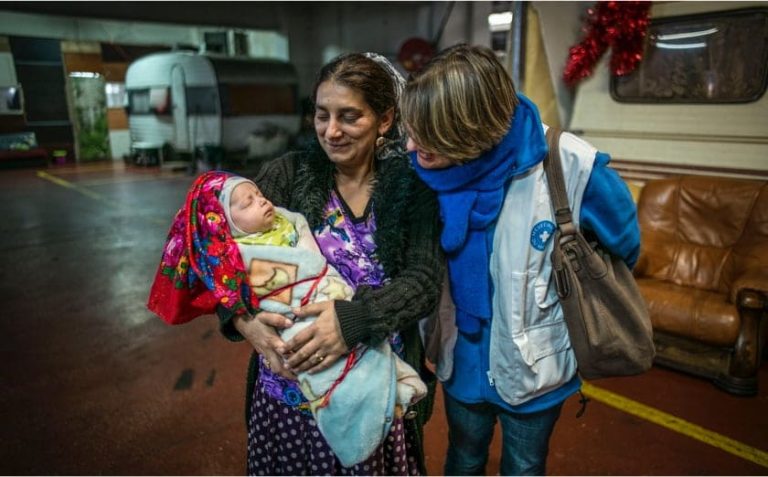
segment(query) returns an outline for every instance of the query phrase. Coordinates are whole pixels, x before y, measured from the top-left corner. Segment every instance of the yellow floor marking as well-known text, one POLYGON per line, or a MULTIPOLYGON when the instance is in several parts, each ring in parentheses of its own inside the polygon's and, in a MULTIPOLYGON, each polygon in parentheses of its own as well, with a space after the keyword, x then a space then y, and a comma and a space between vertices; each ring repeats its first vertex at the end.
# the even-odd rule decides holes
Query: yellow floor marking
POLYGON ((117 205, 117 204, 97 193, 78 186, 73 183, 43 171, 37 171, 37 175, 38 177, 49 181, 65 188, 70 189, 95 200, 110 203, 113 205, 117 205))
POLYGON ((669 414, 593 385, 583 381, 582 390, 585 395, 595 400, 605 404, 690 437, 762 466, 768 468, 768 452, 757 449, 669 414))
POLYGON ((84 186, 95 186, 115 184, 119 184, 165 180, 172 179, 185 179, 191 181, 192 178, 183 174, 158 174, 160 175, 127 177, 115 178, 108 178, 79 181, 78 183, 84 186))
MULTIPOLYGON (((77 185, 64 179, 60 178, 41 170, 37 171, 37 176, 42 179, 46 180, 65 188, 70 189, 94 200, 104 203, 112 207, 120 208, 120 204, 97 193, 77 185)), ((159 219, 151 218, 147 218, 147 220, 160 225, 166 224, 166 221, 162 221, 159 219)))
POLYGON ((62 175, 82 173, 100 172, 109 170, 122 171, 129 170, 123 163, 116 164, 106 163, 96 163, 94 164, 87 164, 57 167, 53 168, 57 175, 62 175))

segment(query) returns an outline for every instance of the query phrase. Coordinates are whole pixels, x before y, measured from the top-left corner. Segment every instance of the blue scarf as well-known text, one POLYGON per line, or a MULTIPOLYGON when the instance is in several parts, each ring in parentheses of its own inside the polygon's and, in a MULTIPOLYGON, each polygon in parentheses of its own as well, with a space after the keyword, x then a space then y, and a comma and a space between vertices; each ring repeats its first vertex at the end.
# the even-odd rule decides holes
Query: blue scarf
POLYGON ((508 131, 499 144, 468 163, 441 169, 424 169, 416 162, 416 153, 411 153, 411 160, 419 177, 432 189, 437 192, 444 227, 441 237, 441 243, 447 255, 452 297, 457 309, 457 327, 466 334, 479 332, 481 322, 490 320, 492 313, 492 286, 489 267, 492 237, 487 237, 489 227, 495 223, 503 205, 507 183, 515 176, 524 173, 543 160, 547 152, 547 148, 538 111, 535 105, 523 95, 518 95, 520 103, 516 108, 508 131))

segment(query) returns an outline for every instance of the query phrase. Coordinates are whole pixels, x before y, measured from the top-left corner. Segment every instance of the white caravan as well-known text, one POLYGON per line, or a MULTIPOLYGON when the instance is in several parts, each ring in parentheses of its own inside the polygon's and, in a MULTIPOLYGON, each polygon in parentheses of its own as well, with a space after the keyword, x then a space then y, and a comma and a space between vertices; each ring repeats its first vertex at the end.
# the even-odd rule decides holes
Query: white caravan
POLYGON ((194 152, 197 147, 218 146, 227 151, 241 151, 249 148, 253 134, 269 130, 278 131, 287 137, 297 133, 300 126, 297 93, 298 82, 295 68, 292 64, 275 60, 204 55, 192 52, 164 52, 145 56, 131 63, 126 72, 126 85, 130 134, 132 146, 152 144, 158 147, 168 144, 177 152, 194 152))

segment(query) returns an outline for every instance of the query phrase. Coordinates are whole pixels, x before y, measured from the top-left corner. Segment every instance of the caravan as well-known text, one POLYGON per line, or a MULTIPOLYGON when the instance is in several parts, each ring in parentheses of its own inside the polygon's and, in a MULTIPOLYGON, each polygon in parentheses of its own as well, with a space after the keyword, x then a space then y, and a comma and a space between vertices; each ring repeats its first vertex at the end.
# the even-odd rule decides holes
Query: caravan
POLYGON ((608 54, 595 69, 593 76, 582 82, 576 91, 569 127, 602 150, 612 152, 614 166, 628 179, 641 184, 650 179, 666 177, 672 174, 687 174, 762 179, 768 178, 768 97, 765 93, 768 76, 768 44, 765 40, 768 2, 660 2, 653 4, 644 59, 631 75, 620 77, 610 75, 608 54))
POLYGON ((297 94, 298 82, 296 70, 292 64, 275 60, 230 57, 198 54, 193 52, 162 52, 143 57, 131 63, 126 73, 126 89, 128 97, 128 115, 132 150, 171 147, 174 152, 192 153, 201 148, 220 148, 225 151, 260 156, 277 154, 287 146, 289 137, 297 133, 300 125, 297 94))

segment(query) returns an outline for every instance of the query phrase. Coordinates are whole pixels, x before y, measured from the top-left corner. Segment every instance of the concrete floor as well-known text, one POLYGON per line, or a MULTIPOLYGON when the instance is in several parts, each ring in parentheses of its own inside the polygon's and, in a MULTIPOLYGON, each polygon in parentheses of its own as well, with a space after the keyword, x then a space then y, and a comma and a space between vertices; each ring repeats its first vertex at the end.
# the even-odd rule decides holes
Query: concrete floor
MULTIPOLYGON (((248 345, 228 343, 218 333, 215 318, 204 318, 179 327, 169 327, 149 313, 144 306, 173 212, 180 206, 191 177, 181 173, 161 173, 156 169, 125 168, 122 164, 97 164, 87 167, 0 171, 0 197, 7 210, 0 229, 0 295, 5 308, 0 325, 0 384, 0 474, 235 475, 244 473, 245 439, 243 404, 248 345)), ((756 398, 738 398, 727 395, 705 381, 656 367, 641 377, 594 381, 593 399, 584 416, 576 419, 577 399, 568 400, 553 438, 548 471, 555 475, 768 475, 768 364, 761 371, 761 391, 756 398), (624 399, 618 408, 604 403, 606 389, 624 399)), ((433 475, 441 474, 448 437, 440 396, 427 430, 428 471, 433 475)), ((498 444, 495 440, 487 471, 491 476, 498 471, 498 444)))

